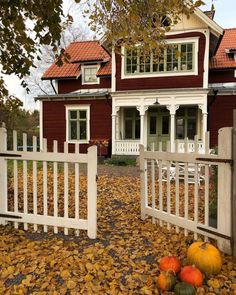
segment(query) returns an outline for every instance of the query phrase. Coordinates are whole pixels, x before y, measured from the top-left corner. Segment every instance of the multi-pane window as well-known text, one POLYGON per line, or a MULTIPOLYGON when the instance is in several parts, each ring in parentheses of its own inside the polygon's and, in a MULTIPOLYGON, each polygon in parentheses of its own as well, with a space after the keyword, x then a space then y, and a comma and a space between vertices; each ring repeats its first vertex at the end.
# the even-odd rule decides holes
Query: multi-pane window
POLYGON ((124 110, 124 135, 125 139, 139 139, 140 137, 140 117, 139 113, 136 108, 127 108, 125 109, 124 110))
POLYGON ((73 108, 69 109, 68 107, 67 112, 67 121, 68 135, 67 137, 68 141, 82 141, 87 142, 89 139, 89 107, 83 107, 79 108, 78 106, 78 109, 73 108))
POLYGON ((197 119, 197 109, 195 108, 180 108, 176 113, 176 138, 179 139, 185 139, 187 136, 187 138, 192 140, 196 134, 196 130, 197 124, 196 125, 197 119))
POLYGON ((93 66, 95 67, 85 67, 83 73, 84 74, 83 81, 85 83, 97 83, 98 81, 98 77, 96 75, 98 68, 97 70, 97 66, 93 66))
POLYGON ((179 72, 194 71, 194 43, 183 43, 181 44, 169 44, 168 47, 160 51, 160 53, 153 51, 148 54, 143 52, 140 48, 135 50, 127 50, 125 58, 125 74, 141 74, 146 73, 150 74, 166 72, 179 72))

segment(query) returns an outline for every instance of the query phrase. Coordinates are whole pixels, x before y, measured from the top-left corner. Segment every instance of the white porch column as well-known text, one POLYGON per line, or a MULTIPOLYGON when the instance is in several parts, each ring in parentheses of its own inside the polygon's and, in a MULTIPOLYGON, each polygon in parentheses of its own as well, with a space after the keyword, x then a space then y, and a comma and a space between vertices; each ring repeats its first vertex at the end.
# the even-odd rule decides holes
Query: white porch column
POLYGON ((118 110, 119 112, 120 107, 115 107, 113 108, 112 119, 112 155, 116 154, 116 129, 117 115, 118 110))
POLYGON ((170 128, 170 150, 171 152, 175 152, 175 115, 176 111, 179 107, 179 105, 168 105, 167 108, 170 112, 171 121, 170 128))
POLYGON ((145 112, 147 111, 148 107, 149 106, 147 106, 141 105, 143 106, 138 106, 136 107, 140 114, 140 143, 143 144, 146 149, 145 134, 144 126, 145 127, 144 121, 145 117, 145 112))

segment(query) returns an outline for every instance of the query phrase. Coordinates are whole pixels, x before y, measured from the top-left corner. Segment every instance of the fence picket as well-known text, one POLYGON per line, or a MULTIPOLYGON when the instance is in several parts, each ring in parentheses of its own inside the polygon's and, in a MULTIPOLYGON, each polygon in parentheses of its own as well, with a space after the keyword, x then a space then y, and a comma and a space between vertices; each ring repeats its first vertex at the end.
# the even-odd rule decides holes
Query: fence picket
MULTIPOLYGON (((156 195, 155 190, 155 160, 152 160, 151 163, 151 186, 152 202, 152 208, 155 209, 155 204, 156 198, 155 193, 156 195)), ((155 149, 155 143, 152 143, 152 150, 154 153, 155 149)), ((155 219, 153 216, 152 221, 153 225, 155 223, 155 219)))
MULTIPOLYGON (((0 178, 0 212, 4 214, 7 209, 7 195, 8 191, 7 186, 7 164, 5 159, 0 157, 0 165, 1 169, 0 178)), ((2 122, 2 127, 0 127, 0 152, 4 153, 7 149, 7 133, 4 122, 3 124, 2 122)), ((5 225, 6 225, 6 221, 2 218, 0 218, 0 224, 5 225)))
POLYGON ((88 234, 89 238, 96 238, 97 228, 97 184, 96 180, 97 176, 97 146, 93 146, 88 148, 88 168, 87 175, 88 181, 87 180, 88 199, 88 234))
MULTIPOLYGON (((54 207, 54 216, 57 217, 58 217, 58 164, 57 162, 53 162, 53 189, 54 207)), ((58 143, 55 139, 53 142, 53 152, 56 153, 58 152, 58 143)), ((56 226, 54 226, 54 233, 57 234, 58 232, 58 227, 56 226)))
MULTIPOLYGON (((178 218, 179 216, 179 171, 180 167, 179 166, 179 162, 175 162, 176 172, 176 180, 175 184, 176 200, 175 213, 178 218)), ((178 154, 179 150, 178 152, 179 147, 178 140, 176 142, 176 149, 175 149, 178 154)), ((176 233, 179 233, 179 228, 180 227, 176 226, 176 233)))
MULTIPOLYGON (((34 215, 37 215, 38 213, 38 207, 37 190, 37 162, 35 161, 33 161, 33 211, 34 215)), ((35 136, 33 136, 33 152, 37 152, 37 137, 35 136)), ((37 223, 32 226, 34 227, 34 231, 37 231, 38 229, 37 223)))
MULTIPOLYGON (((171 199, 170 194, 170 162, 167 162, 167 213, 170 214, 171 212, 171 202, 170 197, 171 199)), ((170 229, 170 223, 167 223, 167 229, 170 229)))
MULTIPOLYGON (((68 218, 68 163, 66 162, 64 162, 64 217, 67 218, 68 218)), ((64 142, 64 153, 68 154, 68 142, 64 142)), ((64 234, 67 235, 68 235, 68 228, 64 228, 64 234)))
MULTIPOLYGON (((187 219, 188 219, 188 208, 189 204, 188 191, 189 187, 188 186, 188 182, 189 174, 188 169, 188 165, 187 161, 184 165, 184 218, 187 219)), ((186 138, 184 144, 184 152, 187 153, 189 152, 188 138, 186 138)), ((186 237, 188 234, 188 233, 187 229, 184 229, 184 233, 186 237)))
MULTIPOLYGON (((45 161, 43 161, 43 214, 44 216, 48 216, 48 210, 47 193, 47 183, 48 185, 47 176, 47 162, 45 161)), ((46 152, 47 152, 47 139, 44 138, 43 141, 43 151, 46 152)), ((47 232, 48 230, 47 224, 42 227, 44 228, 44 232, 47 232)))
MULTIPOLYGON (((75 163, 75 219, 78 220, 79 220, 79 193, 80 189, 79 184, 80 184, 79 179, 79 163, 75 163)), ((76 144, 75 147, 75 153, 78 154, 79 154, 79 144, 76 144)), ((76 230, 75 233, 76 236, 79 236, 79 230, 76 230)))
MULTIPOLYGON (((25 160, 23 160, 23 194, 24 204, 23 208, 24 214, 28 214, 28 200, 27 187, 28 185, 27 180, 28 180, 27 161, 25 160)), ((26 152, 27 150, 27 134, 25 133, 23 133, 23 151, 26 152)), ((26 223, 24 223, 24 230, 27 230, 28 228, 28 224, 26 223)))
MULTIPOLYGON (((18 211, 18 162, 17 160, 13 160, 13 175, 14 193, 14 212, 17 213, 18 211)), ((17 131, 13 130, 13 151, 16 152, 17 152, 17 131)), ((14 223, 14 227, 17 229, 19 224, 18 223, 16 220, 14 223)))

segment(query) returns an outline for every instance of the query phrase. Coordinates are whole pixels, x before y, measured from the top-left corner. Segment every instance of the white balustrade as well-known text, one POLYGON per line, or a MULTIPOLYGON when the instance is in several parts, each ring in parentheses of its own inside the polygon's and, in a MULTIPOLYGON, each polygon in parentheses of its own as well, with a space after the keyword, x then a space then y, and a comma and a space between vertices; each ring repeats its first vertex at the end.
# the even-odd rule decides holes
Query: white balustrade
POLYGON ((116 140, 115 145, 115 154, 118 155, 138 155, 139 153, 139 147, 140 141, 138 140, 116 140))

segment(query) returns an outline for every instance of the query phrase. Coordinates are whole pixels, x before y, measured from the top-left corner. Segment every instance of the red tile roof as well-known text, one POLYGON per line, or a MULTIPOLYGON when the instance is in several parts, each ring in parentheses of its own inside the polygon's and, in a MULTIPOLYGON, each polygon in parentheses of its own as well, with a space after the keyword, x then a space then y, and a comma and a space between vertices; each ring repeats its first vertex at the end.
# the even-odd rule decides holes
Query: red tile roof
POLYGON ((66 48, 66 52, 70 55, 70 63, 65 63, 60 67, 55 64, 51 65, 47 71, 43 75, 42 80, 50 79, 67 78, 75 78, 81 75, 80 68, 80 63, 91 61, 103 63, 98 72, 98 76, 107 75, 111 75, 111 69, 110 62, 111 58, 108 52, 102 47, 98 41, 82 41, 80 42, 73 42, 66 48))
POLYGON ((89 61, 106 61, 110 59, 110 56, 106 50, 102 47, 98 41, 86 41, 82 42, 74 42, 69 45, 66 50, 68 52, 71 57, 71 61, 72 63, 76 62, 89 61))
POLYGON ((65 63, 61 66, 60 67, 55 64, 51 65, 47 71, 43 74, 42 80, 50 79, 69 78, 75 78, 79 77, 81 73, 80 68, 80 64, 77 64, 65 63))
POLYGON ((221 42, 215 55, 211 60, 210 63, 210 69, 217 69, 232 68, 236 68, 236 62, 233 54, 230 54, 226 53, 226 50, 232 49, 236 48, 236 28, 231 28, 233 29, 225 29, 221 42))
POLYGON ((108 62, 103 64, 100 68, 97 73, 97 76, 104 76, 111 75, 112 69, 112 65, 111 58, 108 62))

